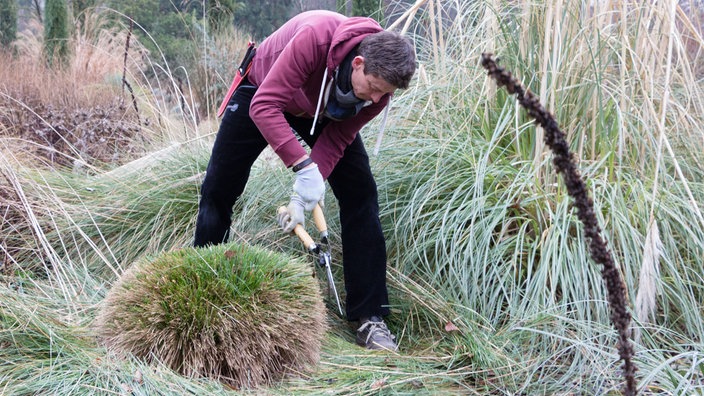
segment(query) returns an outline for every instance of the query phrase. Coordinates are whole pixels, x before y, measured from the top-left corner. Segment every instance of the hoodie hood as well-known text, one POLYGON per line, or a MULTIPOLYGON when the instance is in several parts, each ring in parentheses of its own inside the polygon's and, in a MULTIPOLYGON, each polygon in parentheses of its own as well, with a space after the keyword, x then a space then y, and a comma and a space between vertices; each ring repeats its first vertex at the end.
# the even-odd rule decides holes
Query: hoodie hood
POLYGON ((350 17, 341 23, 334 32, 327 58, 327 68, 330 73, 339 66, 347 55, 367 36, 384 30, 374 19, 365 17, 350 17))

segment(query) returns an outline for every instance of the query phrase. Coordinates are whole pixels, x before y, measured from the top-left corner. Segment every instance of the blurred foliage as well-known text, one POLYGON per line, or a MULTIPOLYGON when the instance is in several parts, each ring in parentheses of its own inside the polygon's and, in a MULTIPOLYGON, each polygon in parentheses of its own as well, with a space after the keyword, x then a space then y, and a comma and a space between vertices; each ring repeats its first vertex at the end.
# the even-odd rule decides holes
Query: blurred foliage
POLYGON ((255 40, 261 40, 270 34, 283 24, 290 17, 290 13, 293 4, 293 0, 268 0, 266 1, 248 1, 244 9, 237 13, 234 19, 235 26, 250 33, 255 40))
POLYGON ((86 11, 96 5, 96 0, 70 0, 71 5, 72 13, 75 19, 81 23, 85 23, 84 18, 85 20, 85 15, 86 11))
POLYGON ((45 54, 48 64, 52 66, 59 66, 67 64, 69 59, 69 44, 68 13, 66 1, 61 0, 47 0, 45 8, 44 31, 45 32, 44 45, 45 54))
POLYGON ((106 0, 109 6, 135 21, 140 26, 138 34, 141 40, 152 54, 163 54, 163 62, 173 70, 182 65, 188 69, 193 63, 193 53, 204 28, 210 34, 221 32, 235 27, 251 34, 254 39, 261 40, 279 27, 290 17, 293 0, 247 1, 225 0, 189 1, 175 2, 168 0, 106 0))
POLYGON ((109 6, 134 21, 139 27, 135 31, 140 40, 151 53, 153 59, 163 58, 164 65, 169 65, 172 69, 179 65, 187 66, 189 62, 184 62, 189 53, 193 52, 195 48, 194 31, 195 24, 202 18, 202 8, 193 2, 183 3, 175 3, 169 0, 107 0, 109 6))
POLYGON ((380 22, 383 18, 382 5, 380 0, 354 0, 352 4, 352 16, 360 16, 371 17, 380 22))
POLYGON ((336 0, 336 8, 339 13, 350 16, 362 16, 371 17, 378 21, 383 20, 383 6, 382 1, 378 0, 336 0))
POLYGON ((7 47, 15 40, 17 31, 17 14, 18 10, 16 0, 0 0, 0 45, 3 47, 7 47))
POLYGON ((207 7, 208 11, 207 14, 208 22, 211 29, 216 32, 222 31, 232 27, 234 15, 245 7, 244 3, 233 0, 207 0, 207 7))

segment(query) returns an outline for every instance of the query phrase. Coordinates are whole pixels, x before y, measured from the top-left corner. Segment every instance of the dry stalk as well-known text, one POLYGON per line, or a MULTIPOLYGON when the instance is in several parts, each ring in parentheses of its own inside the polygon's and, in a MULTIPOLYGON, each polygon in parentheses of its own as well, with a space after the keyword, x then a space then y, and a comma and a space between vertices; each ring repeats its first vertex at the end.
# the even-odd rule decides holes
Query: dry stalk
POLYGON ((125 86, 129 92, 131 96, 133 106, 135 110, 137 118, 137 124, 141 124, 139 117, 139 111, 136 98, 135 97, 133 89, 129 83, 126 78, 127 65, 128 53, 130 45, 130 39, 132 34, 134 22, 131 18, 130 21, 130 28, 127 35, 125 45, 124 57, 123 64, 123 74, 122 78, 123 88, 123 94, 125 86))
POLYGON ((526 109, 529 115, 545 130, 544 140, 553 152, 553 163, 557 172, 561 174, 570 196, 574 199, 578 217, 583 224, 591 256, 596 263, 603 266, 601 273, 606 285, 611 319, 618 333, 618 350, 620 359, 623 360, 623 375, 625 380, 624 395, 632 396, 637 393, 635 377, 636 366, 631 360, 634 354, 630 338, 631 332, 630 326, 631 316, 627 309, 625 287, 606 242, 600 235, 601 231, 594 210, 594 206, 565 139, 565 133, 561 131, 553 115, 546 110, 535 95, 522 87, 519 81, 503 68, 498 66, 491 54, 485 52, 482 56, 482 65, 499 86, 504 86, 510 94, 516 94, 520 105, 526 109))

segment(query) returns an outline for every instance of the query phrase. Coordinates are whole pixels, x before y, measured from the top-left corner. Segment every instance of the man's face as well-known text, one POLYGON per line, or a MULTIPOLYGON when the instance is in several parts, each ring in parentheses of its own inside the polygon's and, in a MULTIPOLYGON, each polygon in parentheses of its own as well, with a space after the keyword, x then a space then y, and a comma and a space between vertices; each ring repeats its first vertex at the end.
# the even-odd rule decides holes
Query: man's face
POLYGON ((352 62, 352 69, 351 82, 354 93, 357 98, 364 100, 369 100, 376 104, 384 95, 395 92, 396 88, 381 78, 369 74, 365 75, 364 72, 364 58, 361 56, 356 56, 352 62))

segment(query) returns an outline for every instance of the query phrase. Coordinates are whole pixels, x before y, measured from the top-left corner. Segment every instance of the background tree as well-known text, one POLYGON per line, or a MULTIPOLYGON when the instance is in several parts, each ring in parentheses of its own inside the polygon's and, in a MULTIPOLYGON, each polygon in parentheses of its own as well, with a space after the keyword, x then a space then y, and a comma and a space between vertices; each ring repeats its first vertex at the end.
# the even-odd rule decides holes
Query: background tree
POLYGON ((383 18, 383 14, 381 8, 381 4, 380 0, 352 0, 352 16, 360 16, 371 17, 380 22, 383 18))
POLYGON ((8 46, 15 40, 17 31, 17 22, 18 12, 16 0, 0 0, 0 44, 3 48, 8 46))
POLYGON ((261 40, 270 34, 284 23, 290 16, 291 11, 293 7, 293 0, 271 0, 267 1, 253 0, 249 0, 243 9, 235 15, 234 21, 236 26, 241 26, 252 35, 255 40, 261 40))
POLYGON ((44 33, 44 51, 48 64, 52 66, 64 65, 68 62, 69 54, 69 48, 68 44, 69 36, 67 3, 63 0, 47 0, 45 6, 44 33))
POLYGON ((94 7, 96 4, 96 0, 71 0, 71 4, 74 18, 79 21, 83 22, 84 18, 85 12, 88 8, 94 7))
MULTIPOLYGON (((141 42, 149 51, 153 60, 158 63, 164 62, 163 66, 173 70, 181 66, 188 66, 194 52, 197 41, 196 37, 200 36, 195 33, 203 17, 203 10, 201 2, 192 1, 152 0, 108 0, 108 6, 136 22, 135 33, 141 42)), ((128 26, 130 21, 123 21, 128 26)))
POLYGON ((352 11, 352 0, 337 0, 336 4, 337 8, 337 12, 338 12, 345 15, 351 15, 352 11))
POLYGON ((381 0, 337 0, 337 10, 338 12, 348 16, 362 16, 371 17, 380 22, 383 18, 383 5, 381 0))
POLYGON ((32 15, 37 18, 39 22, 43 21, 42 9, 42 5, 40 0, 14 0, 19 4, 19 9, 20 21, 18 30, 22 31, 22 18, 28 18, 32 15))
POLYGON ((293 0, 292 9, 292 15, 295 15, 301 12, 312 10, 320 10, 318 9, 336 11, 338 8, 338 0, 293 0))
POLYGON ((235 13, 243 9, 245 6, 242 2, 238 2, 234 0, 208 0, 207 5, 207 18, 210 28, 214 31, 220 31, 232 27, 235 13))

